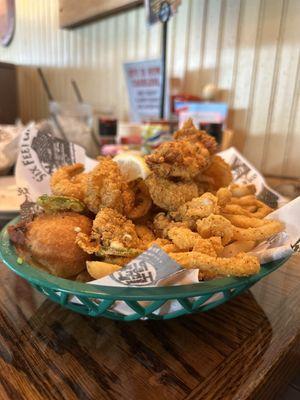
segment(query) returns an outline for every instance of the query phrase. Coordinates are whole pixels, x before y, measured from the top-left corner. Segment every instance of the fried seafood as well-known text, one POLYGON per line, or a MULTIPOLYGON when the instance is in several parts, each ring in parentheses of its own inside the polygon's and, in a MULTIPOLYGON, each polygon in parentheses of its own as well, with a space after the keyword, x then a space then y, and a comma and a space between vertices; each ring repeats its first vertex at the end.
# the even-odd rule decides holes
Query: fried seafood
POLYGON ((218 198, 211 193, 205 193, 201 196, 195 198, 179 207, 177 211, 170 212, 171 217, 176 221, 189 221, 195 223, 199 219, 207 217, 211 214, 217 214, 221 211, 218 205, 218 198))
POLYGON ((261 226, 256 227, 244 228, 233 227, 233 233, 232 238, 235 240, 246 240, 261 241, 265 240, 278 233, 284 230, 285 225, 281 222, 276 220, 264 220, 265 224, 261 226))
POLYGON ((164 178, 173 177, 188 180, 193 179, 201 171, 207 168, 210 163, 210 154, 206 147, 201 143, 191 143, 187 141, 182 141, 178 142, 174 141, 172 142, 167 142, 163 143, 151 154, 146 157, 146 161, 151 171, 153 171, 156 175, 164 178))
POLYGON ((147 185, 152 199, 155 205, 165 210, 171 211, 175 211, 183 204, 189 201, 198 196, 199 192, 197 184, 192 181, 180 181, 176 182, 168 179, 159 177, 152 172, 145 181, 147 185))
POLYGON ((255 185, 251 184, 243 185, 233 183, 229 186, 228 190, 229 189, 233 197, 237 197, 238 198, 243 197, 249 195, 253 195, 256 193, 256 189, 255 185))
POLYGON ((98 165, 90 172, 88 177, 86 193, 84 197, 84 202, 91 211, 96 214, 100 209, 106 207, 111 208, 121 213, 130 211, 134 206, 134 193, 128 186, 128 185, 124 180, 117 164, 109 158, 104 157, 100 157, 98 165))
POLYGON ((197 181, 200 186, 204 186, 205 190, 214 191, 218 190, 220 188, 228 186, 232 181, 232 175, 230 166, 223 159, 223 158, 217 155, 213 155, 211 158, 211 162, 208 168, 198 175, 196 178, 197 181))
POLYGON ((86 194, 88 175, 87 173, 83 173, 85 167, 80 163, 75 163, 77 164, 67 165, 60 168, 54 172, 50 179, 50 186, 53 194, 59 196, 66 196, 75 198, 83 202, 86 194))
POLYGON ((241 241, 236 241, 224 247, 224 248, 221 254, 222 257, 233 257, 242 252, 245 253, 250 251, 255 247, 256 243, 256 241, 252 240, 239 240, 241 241))
POLYGON ((233 232, 234 228, 230 221, 228 221, 224 216, 212 214, 207 217, 197 221, 197 230, 201 237, 205 238, 209 238, 213 236, 220 237, 223 245, 225 245, 230 242, 233 237, 233 232))
POLYGON ((31 222, 26 225, 25 234, 25 241, 23 245, 25 252, 33 263, 38 265, 44 268, 54 275, 66 278, 71 277, 79 273, 85 269, 85 263, 90 256, 80 248, 76 243, 76 236, 78 231, 88 235, 90 234, 92 226, 92 221, 85 216, 74 212, 62 212, 55 214, 42 214, 38 216, 31 222))
POLYGON ((169 239, 171 239, 174 244, 181 250, 183 250, 187 251, 192 250, 194 246, 198 239, 201 239, 201 237, 198 233, 192 232, 189 228, 181 227, 173 227, 169 229, 168 234, 169 239))
POLYGON ((192 269, 197 268, 201 272, 206 272, 206 271, 222 276, 227 276, 231 275, 236 276, 249 276, 258 273, 260 269, 260 265, 257 257, 243 253, 239 253, 234 257, 227 258, 215 257, 202 253, 192 251, 194 252, 172 253, 168 254, 172 258, 184 268, 192 269))
POLYGON ((154 230, 157 236, 164 238, 168 238, 168 231, 173 227, 182 227, 189 228, 190 226, 189 222, 188 221, 182 222, 177 222, 172 220, 170 216, 171 215, 166 215, 165 213, 161 212, 156 215, 153 220, 153 224, 154 230))
POLYGON ((191 143, 200 143, 204 145, 208 150, 210 154, 214 154, 217 149, 217 143, 214 137, 208 134, 204 131, 200 131, 195 127, 191 118, 189 118, 183 125, 181 129, 174 133, 174 139, 177 141, 187 141, 191 143))
POLYGON ((155 240, 155 236, 151 229, 145 225, 135 225, 135 229, 138 237, 140 240, 140 247, 144 247, 147 248, 148 244, 154 241, 155 240))
POLYGON ((143 180, 138 180, 130 183, 129 185, 134 194, 134 201, 129 208, 127 206, 125 210, 125 215, 129 218, 135 220, 144 217, 149 211, 152 205, 152 200, 148 188, 143 180))

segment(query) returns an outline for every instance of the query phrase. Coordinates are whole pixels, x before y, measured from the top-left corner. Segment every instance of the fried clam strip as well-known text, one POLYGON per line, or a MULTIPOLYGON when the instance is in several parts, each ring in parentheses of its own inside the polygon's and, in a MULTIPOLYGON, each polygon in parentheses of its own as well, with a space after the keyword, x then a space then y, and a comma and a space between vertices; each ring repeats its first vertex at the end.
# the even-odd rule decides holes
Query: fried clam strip
POLYGON ((199 269, 200 272, 208 272, 223 276, 249 276, 258 273, 260 269, 260 265, 257 257, 249 255, 244 253, 240 253, 234 257, 228 258, 224 258, 211 256, 198 252, 194 252, 173 253, 169 253, 169 256, 177 262, 183 267, 189 269, 199 269))
POLYGON ((266 220, 264 225, 258 227, 242 228, 237 227, 233 226, 233 233, 232 240, 246 240, 261 241, 265 240, 274 235, 284 230, 285 225, 281 222, 276 220, 266 220))
POLYGON ((170 216, 168 216, 164 213, 158 213, 154 218, 153 223, 154 231, 156 235, 163 238, 167 238, 168 236, 168 231, 173 227, 184 227, 188 228, 192 225, 188 222, 190 221, 179 222, 181 221, 176 222, 172 220, 170 216))
POLYGON ((270 220, 256 218, 254 217, 249 217, 242 215, 238 215, 232 214, 234 215, 228 214, 223 214, 223 216, 231 222, 234 226, 242 228, 253 228, 262 226, 266 224, 270 220))
POLYGON ((172 241, 180 250, 184 250, 186 251, 191 250, 214 256, 218 255, 222 252, 223 248, 221 243, 221 239, 217 237, 212 237, 208 239, 204 239, 197 233, 191 231, 190 229, 182 227, 172 227, 168 232, 169 237, 172 241))
POLYGON ((205 193, 201 196, 195 198, 179 207, 177 211, 170 212, 170 216, 176 221, 191 221, 195 222, 200 219, 207 217, 211 214, 217 214, 221 211, 218 205, 218 198, 211 193, 205 193))
POLYGON ((197 221, 197 230, 201 237, 205 238, 209 238, 213 236, 220 237, 223 245, 227 244, 232 240, 233 236, 233 226, 229 220, 224 217, 220 215, 211 214, 207 217, 197 221))
MULTIPOLYGON (((222 214, 233 214, 249 216, 250 217, 263 218, 273 211, 274 210, 262 202, 256 199, 255 198, 255 202, 253 199, 252 205, 249 200, 248 203, 250 204, 243 204, 245 205, 237 204, 226 204, 222 209, 222 214), (245 207, 251 207, 250 210, 245 207)), ((244 198, 241 198, 237 200, 241 200, 244 198)))
POLYGON ((254 195, 256 192, 256 188, 254 184, 241 185, 235 184, 234 183, 229 186, 229 189, 233 197, 237 197, 238 198, 243 197, 249 195, 254 195))

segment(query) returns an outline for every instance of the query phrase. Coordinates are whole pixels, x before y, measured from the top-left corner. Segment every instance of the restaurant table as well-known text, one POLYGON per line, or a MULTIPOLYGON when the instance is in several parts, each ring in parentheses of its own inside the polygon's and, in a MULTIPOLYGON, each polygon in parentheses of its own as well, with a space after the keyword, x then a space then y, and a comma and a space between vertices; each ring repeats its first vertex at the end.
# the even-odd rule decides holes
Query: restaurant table
POLYGON ((26 282, 0 263, 0 399, 69 399, 127 399, 147 400, 182 399, 240 400, 247 399, 275 399, 277 395, 287 384, 296 372, 300 362, 300 254, 296 254, 282 267, 259 282, 249 290, 223 305, 204 313, 190 315, 167 321, 118 322, 102 318, 86 317, 72 312, 46 299, 26 282))

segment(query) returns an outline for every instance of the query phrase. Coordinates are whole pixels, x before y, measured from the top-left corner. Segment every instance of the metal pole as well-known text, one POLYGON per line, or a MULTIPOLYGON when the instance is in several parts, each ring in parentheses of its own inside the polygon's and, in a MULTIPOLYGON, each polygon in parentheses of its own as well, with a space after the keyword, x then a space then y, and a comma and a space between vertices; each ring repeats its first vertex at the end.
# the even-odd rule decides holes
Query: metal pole
POLYGON ((168 20, 162 23, 162 51, 162 90, 161 95, 160 114, 160 118, 163 119, 164 117, 165 100, 166 84, 166 67, 167 47, 167 32, 168 20))
POLYGON ((160 21, 161 21, 163 26, 162 27, 162 88, 161 92, 160 113, 160 118, 162 119, 164 118, 164 114, 166 90, 166 71, 167 49, 167 31, 168 23, 171 13, 171 7, 168 1, 163 1, 160 7, 159 16, 160 21))

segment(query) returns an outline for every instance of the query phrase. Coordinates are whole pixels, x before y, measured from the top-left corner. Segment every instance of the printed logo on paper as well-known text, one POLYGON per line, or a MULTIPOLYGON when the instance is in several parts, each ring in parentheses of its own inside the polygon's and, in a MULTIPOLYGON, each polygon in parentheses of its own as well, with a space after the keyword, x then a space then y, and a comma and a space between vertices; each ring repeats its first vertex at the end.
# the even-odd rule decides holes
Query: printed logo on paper
POLYGON ((111 275, 112 278, 121 283, 125 285, 146 286, 151 284, 155 282, 156 274, 156 270, 154 266, 149 263, 142 260, 137 260, 128 264, 126 268, 116 272, 111 275))

